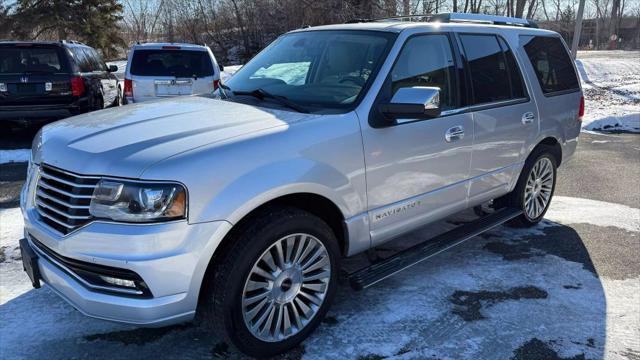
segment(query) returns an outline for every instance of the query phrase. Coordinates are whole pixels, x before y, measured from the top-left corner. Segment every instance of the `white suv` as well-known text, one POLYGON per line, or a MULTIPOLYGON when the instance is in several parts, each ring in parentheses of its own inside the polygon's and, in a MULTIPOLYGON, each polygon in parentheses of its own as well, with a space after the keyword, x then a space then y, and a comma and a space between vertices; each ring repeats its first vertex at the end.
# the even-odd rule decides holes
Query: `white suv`
POLYGON ((171 43, 146 43, 134 45, 130 50, 126 67, 124 93, 126 103, 140 102, 163 97, 169 97, 182 95, 205 94, 212 94, 218 87, 221 69, 209 47, 200 45, 171 43))

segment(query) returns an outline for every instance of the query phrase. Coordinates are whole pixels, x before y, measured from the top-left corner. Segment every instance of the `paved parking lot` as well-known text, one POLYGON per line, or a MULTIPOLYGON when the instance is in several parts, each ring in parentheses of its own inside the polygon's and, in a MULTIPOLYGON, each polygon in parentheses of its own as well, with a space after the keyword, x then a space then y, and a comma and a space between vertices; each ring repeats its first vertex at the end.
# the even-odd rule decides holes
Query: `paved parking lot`
MULTIPOLYGON (((638 181, 640 177, 640 137, 633 135, 600 135, 583 133, 576 157, 560 169, 556 197, 544 223, 532 230, 497 229, 362 292, 355 292, 345 285, 340 288, 337 300, 324 323, 301 347, 281 358, 437 359, 509 359, 640 359, 640 219, 638 181)), ((165 358, 242 358, 196 325, 189 324, 158 329, 143 329, 91 319, 83 316, 47 289, 32 290, 20 267, 19 254, 14 248, 20 235, 19 209, 1 209, 2 247, 0 293, 0 358, 137 358, 161 355, 165 358), (37 341, 25 341, 37 333, 37 341)), ((440 223, 406 236, 387 248, 418 241, 452 224, 440 223)), ((1 165, 2 175, 14 180, 9 187, 19 187, 24 165, 1 165)))
MULTIPOLYGON (((560 168, 556 194, 545 221, 534 229, 522 230, 500 227, 363 291, 356 293, 345 284, 340 287, 336 301, 321 327, 298 348, 278 358, 287 359, 512 359, 520 360, 575 359, 640 359, 640 140, 640 134, 601 134, 584 132, 581 137, 575 157, 560 168)), ((21 214, 17 208, 19 191, 26 172, 26 163, 0 164, 0 359, 63 359, 198 358, 244 358, 239 354, 211 336, 200 326, 189 324, 157 329, 143 329, 86 318, 47 288, 33 290, 22 270, 17 243, 22 236, 21 214)), ((583 77, 588 102, 586 121, 613 130, 633 127, 640 122, 640 79, 637 75, 638 58, 599 53, 581 55, 581 72, 590 72, 588 85, 583 77), (621 62, 619 66, 601 67, 612 59, 621 62)), ((470 218, 469 212, 414 232, 381 249, 381 254, 420 241, 470 218)), ((34 130, 22 130, 0 133, 1 149, 29 148, 34 130)), ((354 267, 365 262, 362 256, 346 262, 345 267, 354 267)))

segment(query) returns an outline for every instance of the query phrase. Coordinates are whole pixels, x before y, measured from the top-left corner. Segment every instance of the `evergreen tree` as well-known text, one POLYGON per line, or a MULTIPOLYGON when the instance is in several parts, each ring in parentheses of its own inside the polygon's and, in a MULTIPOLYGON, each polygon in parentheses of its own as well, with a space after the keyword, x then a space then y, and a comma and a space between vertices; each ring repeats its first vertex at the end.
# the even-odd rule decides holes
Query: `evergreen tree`
POLYGON ((13 35, 17 38, 39 40, 53 40, 72 39, 81 41, 93 47, 102 51, 106 58, 110 58, 116 55, 119 47, 126 45, 120 34, 118 25, 122 18, 122 5, 116 0, 19 0, 13 17, 14 23, 13 35))

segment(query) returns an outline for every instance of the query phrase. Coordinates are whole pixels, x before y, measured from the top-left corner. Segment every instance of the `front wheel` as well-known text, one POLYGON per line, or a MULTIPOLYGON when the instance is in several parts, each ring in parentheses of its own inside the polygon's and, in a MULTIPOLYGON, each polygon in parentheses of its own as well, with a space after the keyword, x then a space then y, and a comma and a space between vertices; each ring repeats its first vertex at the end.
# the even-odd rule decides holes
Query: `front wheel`
POLYGON ((213 282, 202 320, 204 326, 213 328, 214 334, 234 344, 241 351, 254 357, 266 357, 281 353, 299 344, 316 328, 326 313, 336 290, 340 254, 336 238, 329 226, 314 215, 292 208, 273 208, 261 214, 233 236, 231 246, 214 265, 214 272, 207 281, 213 282))
POLYGON ((555 190, 557 166, 555 157, 545 147, 541 147, 534 151, 525 163, 524 167, 514 191, 506 196, 503 202, 510 206, 522 209, 524 214, 510 221, 509 224, 518 227, 530 227, 535 225, 541 221, 549 207, 555 190))

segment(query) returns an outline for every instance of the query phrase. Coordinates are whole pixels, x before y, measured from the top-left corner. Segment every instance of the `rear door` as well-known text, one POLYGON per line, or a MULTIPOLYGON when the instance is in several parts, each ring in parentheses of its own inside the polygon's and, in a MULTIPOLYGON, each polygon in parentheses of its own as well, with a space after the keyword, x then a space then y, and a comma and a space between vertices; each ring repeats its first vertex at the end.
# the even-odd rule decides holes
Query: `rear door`
POLYGON ((469 207, 502 195, 509 191, 518 174, 524 160, 525 145, 531 143, 536 137, 538 132, 537 121, 538 115, 535 103, 528 94, 520 68, 509 45, 501 35, 474 33, 472 34, 459 34, 460 43, 466 60, 467 73, 471 84, 471 103, 469 109, 473 113, 474 133, 473 154, 470 173, 471 181, 469 192, 469 207))
POLYGON ((135 49, 132 56, 130 69, 129 71, 133 85, 133 96, 135 102, 143 101, 159 97, 167 97, 197 94, 208 94, 214 92, 215 69, 209 52, 204 49, 184 49, 179 46, 165 46, 159 49, 135 49))
POLYGON ((70 81, 70 65, 64 49, 54 45, 49 45, 25 43, 26 44, 10 44, 0 45, 0 106, 62 105, 72 103, 70 81))

